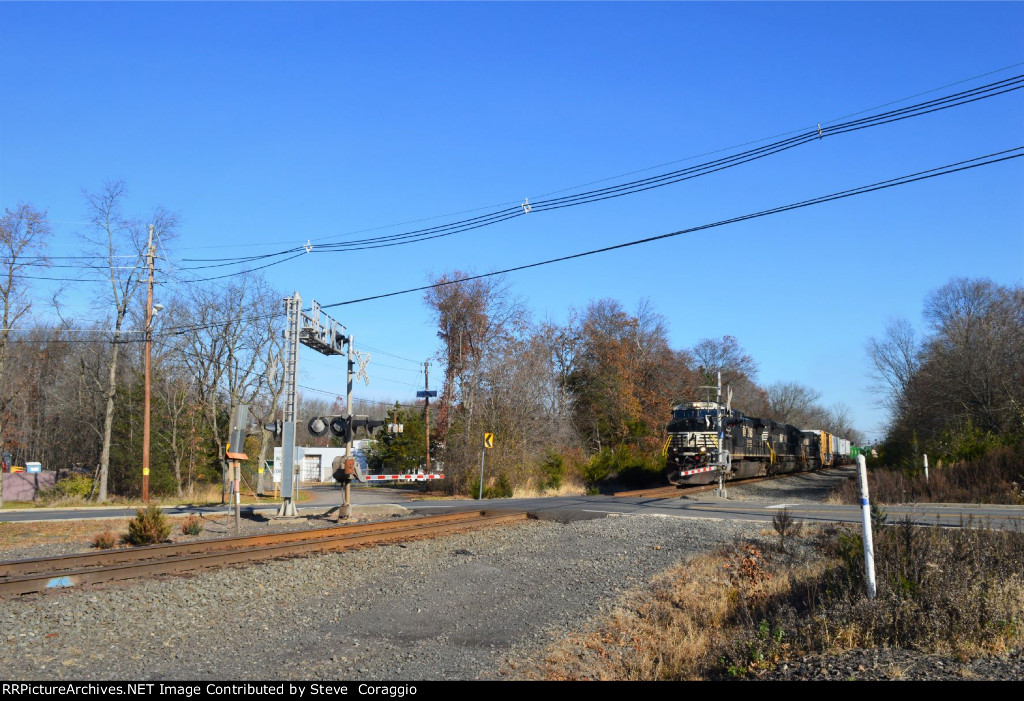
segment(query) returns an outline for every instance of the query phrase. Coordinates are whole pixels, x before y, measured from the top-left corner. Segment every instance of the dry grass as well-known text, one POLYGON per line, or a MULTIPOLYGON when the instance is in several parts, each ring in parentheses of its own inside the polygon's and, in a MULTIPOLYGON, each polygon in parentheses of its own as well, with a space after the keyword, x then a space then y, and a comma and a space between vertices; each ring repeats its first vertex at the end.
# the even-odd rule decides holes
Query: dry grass
POLYGON ((736 623, 737 610, 744 607, 747 599, 761 600, 780 595, 791 587, 791 578, 815 576, 823 565, 809 569, 799 568, 774 574, 770 571, 769 558, 758 545, 746 544, 724 551, 691 559, 659 575, 648 589, 629 593, 623 599, 631 602, 629 606, 621 606, 586 632, 571 636, 550 650, 539 668, 531 676, 552 680, 698 680, 716 676, 722 656, 747 629, 736 623))
MULTIPOLYGON (((30 502, 12 502, 4 500, 3 509, 46 508, 66 508, 108 506, 137 506, 140 502, 139 497, 128 497, 111 495, 106 502, 99 503, 82 496, 51 496, 30 502)), ((222 503, 221 484, 198 484, 180 497, 173 495, 152 495, 149 503, 161 506, 191 505, 196 506, 217 505, 222 503)), ((241 504, 264 504, 275 500, 270 496, 256 496, 245 490, 242 495, 241 504)), ((308 501, 312 496, 307 490, 298 490, 298 502, 308 501)))
POLYGON ((571 636, 550 651, 538 676, 550 680, 635 680, 700 678, 707 657, 721 642, 722 622, 729 610, 728 597, 707 597, 705 591, 722 591, 728 587, 728 573, 724 567, 726 559, 720 556, 703 558, 673 568, 657 578, 649 591, 632 593, 624 598, 635 602, 634 606, 618 608, 595 628, 587 632, 571 636))
POLYGON ((903 524, 884 528, 876 537, 877 600, 869 602, 864 596, 860 538, 852 531, 832 528, 812 532, 814 547, 802 547, 803 555, 766 554, 757 543, 738 544, 730 550, 696 557, 660 575, 646 590, 630 592, 623 600, 630 603, 549 649, 537 667, 521 673, 528 677, 552 680, 686 680, 755 677, 794 656, 876 646, 898 647, 964 656, 1008 652, 1024 645, 1024 534, 976 530, 923 529, 903 524))
POLYGON ((114 532, 110 530, 106 530, 94 536, 92 542, 92 547, 99 549, 111 549, 116 547, 119 541, 118 535, 114 532))
MULTIPOLYGON (((909 472, 899 469, 877 468, 868 471, 868 485, 872 500, 889 504, 915 502, 1020 504, 1024 504, 1024 446, 997 448, 977 459, 929 469, 929 481, 924 480, 923 469, 909 472)), ((849 480, 837 489, 831 500, 838 503, 853 504, 859 503, 859 488, 856 480, 849 480)))
POLYGON ((70 543, 80 544, 83 550, 91 546, 91 537, 107 529, 117 532, 126 532, 128 518, 117 519, 94 519, 75 521, 27 522, 0 522, 0 557, 3 551, 38 547, 58 543, 70 543))
POLYGON ((572 478, 566 478, 558 488, 554 489, 538 489, 535 483, 531 481, 525 485, 516 487, 513 492, 512 498, 519 499, 527 498, 550 497, 580 496, 586 494, 586 486, 579 480, 572 478))
MULTIPOLYGON (((41 522, 0 522, 0 560, 5 559, 4 553, 8 551, 42 548, 53 544, 70 545, 80 551, 86 551, 94 547, 93 542, 98 535, 109 532, 120 535, 128 532, 129 517, 113 519, 89 519, 41 522)), ((177 526, 189 517, 168 517, 168 522, 177 526)))

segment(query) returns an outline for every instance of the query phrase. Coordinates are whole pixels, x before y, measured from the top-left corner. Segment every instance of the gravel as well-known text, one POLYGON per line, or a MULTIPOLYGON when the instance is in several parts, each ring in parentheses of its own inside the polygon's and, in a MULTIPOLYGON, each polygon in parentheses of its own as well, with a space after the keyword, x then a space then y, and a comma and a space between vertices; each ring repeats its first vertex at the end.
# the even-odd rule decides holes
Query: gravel
MULTIPOLYGON (((235 531, 233 512, 206 513, 196 514, 201 518, 202 530, 197 536, 184 535, 179 528, 184 517, 168 516, 173 526, 167 542, 183 543, 221 538, 333 527, 337 524, 325 515, 326 508, 301 509, 299 518, 283 519, 272 518, 268 513, 243 513, 240 518, 239 531, 235 531)), ((0 547, 0 560, 10 560, 51 557, 97 551, 92 545, 93 537, 109 528, 119 535, 126 533, 128 519, 85 519, 73 522, 77 525, 76 533, 58 542, 49 542, 28 547, 0 547)), ((412 511, 397 505, 355 506, 351 522, 386 520, 411 517, 412 511)), ((45 528, 47 524, 39 523, 39 528, 45 528)), ((24 525, 17 522, 10 522, 15 526, 24 525)))
POLYGON ((0 601, 0 677, 7 679, 311 679, 410 680, 494 678, 524 650, 541 648, 589 618, 611 610, 619 593, 643 584, 682 557, 763 529, 762 525, 644 516, 612 516, 564 524, 532 520, 517 526, 462 533, 444 538, 197 573, 194 577, 168 577, 0 601))
POLYGON ((861 649, 825 656, 811 656, 785 662, 775 671, 757 678, 761 680, 786 681, 819 680, 896 680, 919 681, 992 680, 1018 681, 1024 678, 1024 657, 1021 652, 1004 656, 996 656, 965 660, 895 648, 865 650, 861 649))
MULTIPOLYGON (((781 502, 796 504, 820 503, 827 500, 833 489, 847 480, 856 478, 856 467, 846 466, 826 470, 788 475, 783 478, 749 483, 726 483, 728 501, 758 501, 781 502)), ((720 497, 715 497, 712 490, 682 497, 694 501, 723 501, 720 497)))

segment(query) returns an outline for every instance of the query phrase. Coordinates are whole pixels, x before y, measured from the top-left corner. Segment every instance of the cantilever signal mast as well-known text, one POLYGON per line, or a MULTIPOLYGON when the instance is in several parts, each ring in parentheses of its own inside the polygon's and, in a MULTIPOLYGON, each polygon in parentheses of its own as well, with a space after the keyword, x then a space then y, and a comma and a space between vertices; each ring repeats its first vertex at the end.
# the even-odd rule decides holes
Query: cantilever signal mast
MULTIPOLYGON (((321 311, 319 304, 313 300, 309 315, 302 311, 301 297, 297 291, 293 296, 284 299, 287 321, 284 378, 285 388, 282 439, 282 493, 284 500, 278 516, 296 516, 294 501, 296 485, 294 478, 295 458, 295 427, 297 407, 298 359, 298 347, 300 343, 326 355, 346 355, 345 345, 348 349, 348 410, 351 415, 352 364, 351 351, 351 337, 344 334, 345 327, 321 311)), ((348 443, 346 456, 351 456, 351 443, 348 443)))

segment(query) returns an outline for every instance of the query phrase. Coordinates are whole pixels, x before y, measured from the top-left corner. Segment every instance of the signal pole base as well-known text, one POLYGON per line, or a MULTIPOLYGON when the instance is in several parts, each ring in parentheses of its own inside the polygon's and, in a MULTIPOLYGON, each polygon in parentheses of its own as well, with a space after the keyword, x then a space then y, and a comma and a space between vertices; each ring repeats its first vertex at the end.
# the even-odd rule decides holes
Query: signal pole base
POLYGON ((285 498, 277 514, 277 517, 296 517, 297 513, 293 502, 290 498, 285 498))

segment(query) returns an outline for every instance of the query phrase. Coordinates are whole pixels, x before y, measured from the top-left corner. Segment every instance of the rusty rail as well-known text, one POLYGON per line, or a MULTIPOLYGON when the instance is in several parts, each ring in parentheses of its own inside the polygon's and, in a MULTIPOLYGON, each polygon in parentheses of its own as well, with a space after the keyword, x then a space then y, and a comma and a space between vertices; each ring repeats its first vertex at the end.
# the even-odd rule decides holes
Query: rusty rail
MULTIPOLYGON (((712 490, 717 488, 717 481, 708 484, 688 487, 664 486, 638 490, 633 490, 613 493, 612 497, 670 498, 691 493, 698 493, 712 490)), ((826 473, 836 468, 829 467, 811 471, 792 472, 769 476, 726 481, 727 486, 740 486, 778 479, 782 479, 802 475, 806 475, 812 472, 820 474, 826 473)))
POLYGON ((0 595, 17 595, 54 589, 162 574, 178 574, 209 568, 267 559, 330 551, 390 542, 405 541, 526 520, 526 512, 488 514, 484 512, 470 512, 389 522, 193 542, 185 544, 160 545, 134 549, 6 562, 0 563, 0 595))

